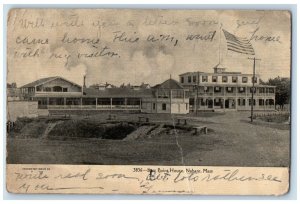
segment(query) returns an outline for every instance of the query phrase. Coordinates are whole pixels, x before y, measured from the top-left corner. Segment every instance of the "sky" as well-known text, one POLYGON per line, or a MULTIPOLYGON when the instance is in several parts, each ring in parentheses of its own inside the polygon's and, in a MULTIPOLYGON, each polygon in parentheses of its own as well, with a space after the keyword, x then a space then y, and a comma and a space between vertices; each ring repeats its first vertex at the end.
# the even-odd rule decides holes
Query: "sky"
POLYGON ((39 9, 35 10, 18 9, 10 11, 8 22, 7 57, 7 83, 16 82, 18 87, 43 77, 60 76, 82 85, 84 74, 88 85, 107 82, 118 86, 124 83, 138 85, 144 82, 153 85, 160 83, 171 77, 177 80, 179 74, 196 71, 213 72, 213 67, 220 63, 229 71, 239 71, 243 73, 252 73, 253 60, 248 59, 248 55, 236 53, 227 50, 226 40, 222 31, 222 28, 240 38, 245 38, 249 40, 255 51, 255 57, 259 59, 256 65, 256 70, 263 80, 276 77, 290 77, 290 65, 291 29, 290 14, 286 11, 221 11, 189 10, 98 10, 71 10, 39 9), (194 36, 194 40, 187 40, 187 36, 194 36), (94 53, 93 57, 86 57, 94 53))

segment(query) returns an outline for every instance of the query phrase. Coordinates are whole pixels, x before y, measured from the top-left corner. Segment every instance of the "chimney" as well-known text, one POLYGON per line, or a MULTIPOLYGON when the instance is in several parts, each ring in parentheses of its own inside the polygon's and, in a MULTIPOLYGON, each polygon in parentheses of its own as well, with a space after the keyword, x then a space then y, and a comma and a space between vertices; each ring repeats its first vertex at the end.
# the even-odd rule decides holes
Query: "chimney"
POLYGON ((84 75, 83 82, 83 88, 86 88, 86 75, 84 75))

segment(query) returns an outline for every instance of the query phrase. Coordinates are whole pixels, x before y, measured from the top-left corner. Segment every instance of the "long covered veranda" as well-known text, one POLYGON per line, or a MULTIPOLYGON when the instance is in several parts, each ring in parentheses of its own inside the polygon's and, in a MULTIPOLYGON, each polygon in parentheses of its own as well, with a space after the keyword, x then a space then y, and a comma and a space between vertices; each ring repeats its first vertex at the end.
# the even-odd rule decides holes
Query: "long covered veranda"
MULTIPOLYGON (((190 109, 191 111, 202 110, 250 110, 251 108, 252 100, 251 98, 237 97, 199 97, 197 101, 195 98, 190 98, 190 109)), ((254 98, 253 102, 253 106, 255 110, 274 110, 275 108, 275 99, 273 98, 254 98)))
POLYGON ((141 110, 142 104, 142 99, 140 98, 112 98, 114 97, 109 98, 79 97, 75 98, 61 97, 42 97, 34 99, 38 101, 38 109, 82 109, 109 110, 113 109, 128 110, 141 110))

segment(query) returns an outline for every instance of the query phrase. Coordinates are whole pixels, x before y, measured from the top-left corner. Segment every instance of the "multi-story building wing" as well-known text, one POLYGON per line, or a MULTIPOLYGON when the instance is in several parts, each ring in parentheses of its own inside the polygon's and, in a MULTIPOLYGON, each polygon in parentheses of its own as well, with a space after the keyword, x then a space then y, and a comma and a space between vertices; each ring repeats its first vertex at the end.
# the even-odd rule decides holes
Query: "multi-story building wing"
POLYGON ((271 110, 275 108, 275 86, 268 86, 260 84, 259 75, 254 78, 255 89, 252 89, 252 82, 253 74, 243 74, 240 72, 226 72, 224 67, 219 64, 214 68, 214 73, 198 72, 189 72, 179 75, 181 85, 190 90, 190 110, 196 111, 197 110, 250 110, 252 101, 251 98, 252 94, 252 90, 254 90, 254 99, 253 104, 254 110, 271 110))

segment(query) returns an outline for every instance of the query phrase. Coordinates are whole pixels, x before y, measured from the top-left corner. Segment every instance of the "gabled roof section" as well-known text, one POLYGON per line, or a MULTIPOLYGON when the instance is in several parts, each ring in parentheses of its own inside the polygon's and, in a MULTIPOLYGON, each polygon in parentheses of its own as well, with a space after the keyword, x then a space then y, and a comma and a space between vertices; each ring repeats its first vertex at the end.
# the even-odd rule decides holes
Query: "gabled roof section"
POLYGON ((70 83, 76 86, 81 87, 81 86, 75 83, 64 78, 59 76, 54 76, 56 77, 50 77, 42 78, 27 84, 21 87, 22 88, 28 88, 38 86, 44 84, 48 82, 50 82, 56 79, 61 79, 70 83))
POLYGON ((162 83, 157 85, 154 87, 152 88, 163 89, 184 89, 184 88, 180 83, 173 79, 170 79, 166 80, 166 81, 162 83))

